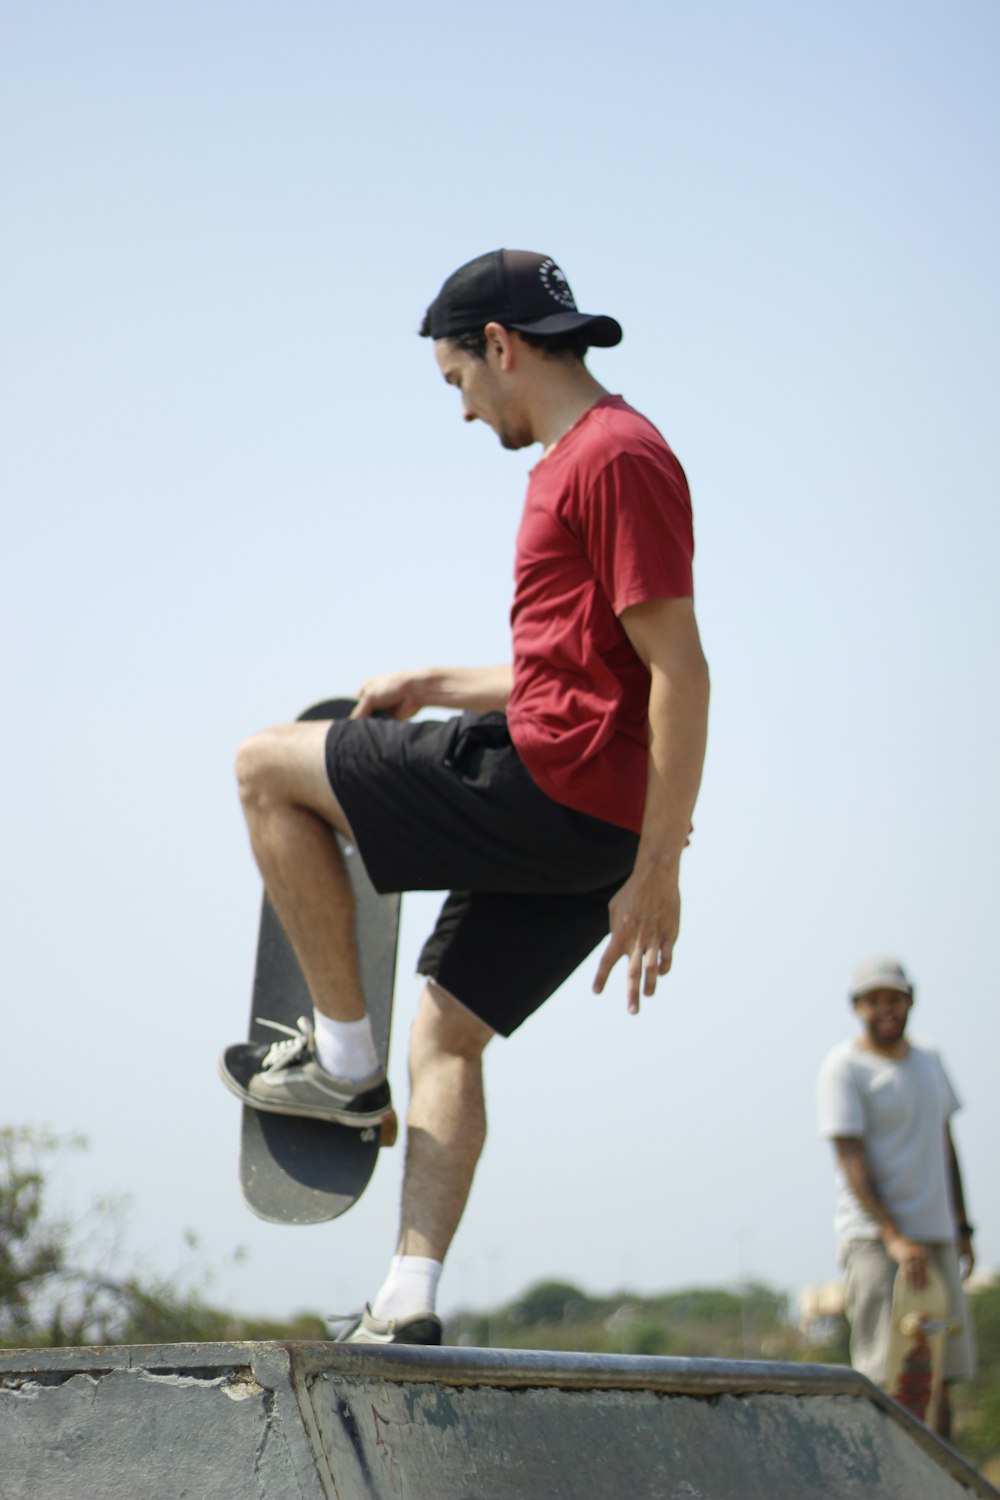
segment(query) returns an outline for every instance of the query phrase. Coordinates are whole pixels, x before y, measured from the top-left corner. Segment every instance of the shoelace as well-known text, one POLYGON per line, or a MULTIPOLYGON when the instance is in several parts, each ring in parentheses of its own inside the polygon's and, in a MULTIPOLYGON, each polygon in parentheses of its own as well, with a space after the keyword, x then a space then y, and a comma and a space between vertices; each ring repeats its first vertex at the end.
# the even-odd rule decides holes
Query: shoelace
POLYGON ((286 1034, 286 1040, 273 1042, 261 1062, 261 1070, 273 1071, 287 1067, 299 1061, 304 1054, 312 1055, 314 1027, 310 1018, 299 1016, 295 1028, 263 1018, 256 1018, 258 1024, 286 1034))

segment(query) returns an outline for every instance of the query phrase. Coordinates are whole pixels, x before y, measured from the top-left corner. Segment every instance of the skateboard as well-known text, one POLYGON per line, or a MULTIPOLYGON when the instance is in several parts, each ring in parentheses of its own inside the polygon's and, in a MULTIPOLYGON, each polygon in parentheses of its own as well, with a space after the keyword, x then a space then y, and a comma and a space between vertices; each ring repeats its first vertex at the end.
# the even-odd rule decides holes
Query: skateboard
MULTIPOLYGON (((267 1113, 243 1106, 239 1172, 244 1201, 258 1217, 274 1223, 301 1225, 324 1222, 346 1212, 361 1196, 375 1168, 380 1146, 394 1144, 397 1118, 390 1110, 379 1128, 360 1129, 331 1122, 267 1113)), ((338 835, 356 902, 355 934, 363 988, 379 1056, 384 1066, 388 1056, 400 902, 399 895, 379 895, 371 884, 359 854, 347 840, 338 835)), ((254 1044, 276 1042, 295 1028, 298 1016, 312 1016, 311 1000, 297 960, 266 895, 263 899, 250 1015, 249 1040, 254 1044)), ((299 716, 302 721, 347 718, 355 703, 351 699, 333 699, 316 704, 299 716)))
POLYGON ((891 1396, 927 1425, 934 1427, 941 1391, 946 1338, 959 1326, 950 1319, 950 1299, 946 1284, 938 1271, 928 1264, 926 1286, 918 1292, 907 1284, 903 1267, 898 1268, 894 1281, 885 1386, 891 1396))

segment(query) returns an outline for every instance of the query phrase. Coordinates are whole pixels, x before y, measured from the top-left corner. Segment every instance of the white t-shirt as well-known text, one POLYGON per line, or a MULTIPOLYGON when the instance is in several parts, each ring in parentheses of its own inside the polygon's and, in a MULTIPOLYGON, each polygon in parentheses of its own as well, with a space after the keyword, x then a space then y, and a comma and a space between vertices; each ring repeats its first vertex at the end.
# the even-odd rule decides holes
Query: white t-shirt
MULTIPOLYGON (((917 1241, 952 1241, 955 1235, 944 1127, 961 1104, 934 1049, 911 1040, 909 1054, 902 1060, 888 1059, 860 1048, 854 1040, 833 1047, 821 1066, 817 1088, 819 1131, 822 1137, 861 1137, 876 1192, 902 1233, 917 1241)), ((851 1239, 879 1237, 878 1226, 850 1190, 838 1162, 835 1232, 839 1245, 851 1239)))

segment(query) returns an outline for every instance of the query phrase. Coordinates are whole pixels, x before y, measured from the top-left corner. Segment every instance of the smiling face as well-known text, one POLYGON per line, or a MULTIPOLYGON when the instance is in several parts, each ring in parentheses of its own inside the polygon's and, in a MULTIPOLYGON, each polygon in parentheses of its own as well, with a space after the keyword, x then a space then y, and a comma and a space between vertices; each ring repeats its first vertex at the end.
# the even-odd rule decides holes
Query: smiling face
POLYGON ((485 357, 480 357, 446 339, 437 339, 434 344, 435 357, 445 382, 459 389, 462 400, 462 417, 465 422, 482 421, 492 428, 505 448, 515 450, 530 446, 536 439, 518 403, 516 382, 508 369, 503 347, 488 339, 485 357))
POLYGON ((882 988, 866 992, 854 1000, 854 1008, 864 1028, 866 1045, 873 1051, 890 1053, 902 1047, 905 1030, 913 1000, 912 995, 893 988, 882 988))

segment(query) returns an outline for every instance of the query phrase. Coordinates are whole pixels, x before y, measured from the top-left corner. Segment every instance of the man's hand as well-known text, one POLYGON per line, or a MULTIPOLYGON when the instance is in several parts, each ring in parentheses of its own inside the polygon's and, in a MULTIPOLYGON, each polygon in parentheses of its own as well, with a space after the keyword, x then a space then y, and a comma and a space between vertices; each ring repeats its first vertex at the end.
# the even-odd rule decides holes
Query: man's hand
POLYGON ((512 687, 512 667, 508 662, 494 667, 478 668, 427 668, 381 674, 363 683, 358 693, 358 702, 350 718, 361 718, 380 713, 399 721, 411 718, 422 708, 442 708, 455 712, 505 711, 512 687))
POLYGON ((648 998, 654 994, 658 977, 669 972, 680 923, 679 862, 651 862, 638 866, 609 904, 611 936, 600 960, 593 991, 602 993, 611 970, 621 957, 628 955, 627 982, 627 1009, 630 1014, 638 1014, 641 994, 648 998))
POLYGON ((927 1269, 928 1257, 926 1247, 893 1230, 886 1230, 883 1234, 883 1244, 889 1256, 903 1268, 907 1285, 915 1291, 923 1290, 927 1283, 927 1269))
POLYGON ((411 718, 425 705, 415 691, 412 675, 401 672, 382 674, 366 681, 358 691, 358 701, 350 717, 356 719, 380 713, 399 721, 411 718))
POLYGON ((962 1279, 967 1281, 975 1265, 975 1257, 973 1248, 971 1231, 959 1231, 957 1243, 957 1248, 962 1279))
POLYGON ((705 745, 709 683, 691 598, 653 600, 625 608, 619 620, 637 656, 649 671, 649 756, 645 804, 635 865, 632 874, 609 904, 610 940, 602 956, 593 987, 600 994, 613 967, 622 956, 627 956, 627 1012, 638 1014, 641 995, 652 997, 659 977, 669 972, 680 923, 679 863, 690 832, 690 821, 700 782, 705 745))

